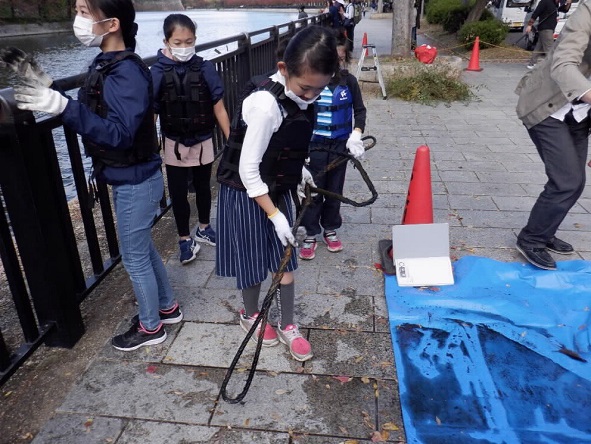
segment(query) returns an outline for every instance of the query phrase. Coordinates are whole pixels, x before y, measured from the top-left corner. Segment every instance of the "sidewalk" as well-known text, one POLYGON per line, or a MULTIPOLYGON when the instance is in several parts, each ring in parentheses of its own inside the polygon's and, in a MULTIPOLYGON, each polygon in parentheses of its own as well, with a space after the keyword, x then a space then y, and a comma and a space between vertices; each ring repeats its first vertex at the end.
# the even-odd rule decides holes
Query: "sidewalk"
MULTIPOLYGON (((164 344, 127 353, 118 352, 109 345, 111 336, 129 327, 127 321, 104 335, 101 349, 75 384, 67 389, 54 415, 32 441, 37 444, 117 443, 284 443, 336 444, 348 441, 370 443, 372 432, 390 428, 388 442, 405 442, 382 276, 373 265, 378 262, 377 241, 391 237, 391 225, 400 223, 416 148, 424 144, 430 146, 435 222, 449 222, 453 259, 472 254, 504 261, 523 261, 514 248, 517 231, 525 224, 532 205, 545 183, 543 168, 534 147, 515 114, 516 97, 512 91, 525 70, 522 65, 482 63, 483 72, 464 72, 463 79, 471 84, 478 99, 467 104, 457 103, 431 107, 392 99, 366 98, 368 113, 367 133, 379 141, 363 162, 380 195, 372 206, 361 208, 343 207, 344 226, 339 232, 346 248, 336 255, 319 246, 315 260, 301 263, 296 275, 296 317, 313 346, 315 358, 304 364, 292 360, 283 345, 263 349, 255 377, 243 404, 215 403, 223 377, 244 335, 237 322, 241 299, 231 280, 214 276, 214 248, 204 245, 196 262, 181 267, 172 247, 162 253, 186 318, 180 325, 166 328, 170 336, 164 344)), ((577 246, 577 254, 556 259, 591 259, 591 186, 587 186, 582 197, 563 223, 561 237, 577 246)), ((367 26, 369 41, 384 49, 386 34, 373 24, 391 20, 361 20, 356 39, 363 37, 362 25, 367 26)), ((357 198, 368 196, 357 173, 350 167, 345 194, 357 198)), ((228 386, 235 396, 242 388, 249 359, 244 360, 228 386)), ((136 309, 130 302, 120 316, 130 318, 136 309)), ((253 356, 254 342, 247 349, 247 357, 253 356)), ((174 245, 174 232, 171 227, 169 245, 174 245)))

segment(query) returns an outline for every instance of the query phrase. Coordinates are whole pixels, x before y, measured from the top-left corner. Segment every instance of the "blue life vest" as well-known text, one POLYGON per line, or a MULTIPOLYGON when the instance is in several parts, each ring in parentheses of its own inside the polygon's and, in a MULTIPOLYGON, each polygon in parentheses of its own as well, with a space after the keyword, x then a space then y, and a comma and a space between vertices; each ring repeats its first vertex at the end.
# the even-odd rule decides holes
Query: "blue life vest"
POLYGON ((313 141, 321 140, 321 138, 338 139, 344 139, 348 137, 352 130, 353 104, 353 98, 351 92, 346 84, 346 77, 342 76, 340 84, 334 85, 328 85, 322 92, 314 104, 317 115, 313 135, 313 141))

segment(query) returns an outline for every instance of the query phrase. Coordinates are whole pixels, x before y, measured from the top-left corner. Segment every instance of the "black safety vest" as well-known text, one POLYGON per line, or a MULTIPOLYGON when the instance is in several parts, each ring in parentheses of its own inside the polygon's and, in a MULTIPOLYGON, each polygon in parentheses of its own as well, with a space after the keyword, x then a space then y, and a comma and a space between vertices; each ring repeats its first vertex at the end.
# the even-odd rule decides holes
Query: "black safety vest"
POLYGON ((230 136, 226 144, 217 172, 217 181, 237 189, 245 190, 238 171, 243 142, 247 127, 246 123, 242 119, 242 102, 250 93, 256 90, 265 90, 270 92, 287 114, 279 128, 273 135, 259 167, 262 180, 269 188, 269 194, 274 201, 279 194, 287 191, 296 189, 301 179, 302 168, 308 155, 314 120, 314 108, 311 104, 306 110, 302 110, 290 99, 285 96, 284 87, 281 83, 273 81, 269 78, 260 76, 250 80, 238 104, 237 110, 232 121, 230 136))
POLYGON ((123 51, 112 59, 104 62, 98 63, 87 78, 79 96, 82 103, 86 104, 91 110, 102 118, 106 118, 108 114, 108 106, 104 99, 103 91, 105 78, 116 63, 128 58, 133 61, 148 75, 150 104, 142 122, 135 135, 131 147, 124 150, 104 147, 94 142, 87 137, 82 138, 86 155, 92 157, 94 165, 100 167, 104 166, 125 167, 151 160, 154 153, 158 153, 158 146, 156 129, 152 112, 153 106, 153 89, 149 69, 138 55, 131 51, 123 51))
POLYGON ((164 69, 161 85, 160 110, 160 119, 161 129, 165 136, 173 140, 182 141, 188 139, 193 139, 212 133, 215 123, 211 93, 201 70, 203 58, 196 56, 190 65, 186 67, 185 74, 181 77, 173 65, 166 65, 164 69))

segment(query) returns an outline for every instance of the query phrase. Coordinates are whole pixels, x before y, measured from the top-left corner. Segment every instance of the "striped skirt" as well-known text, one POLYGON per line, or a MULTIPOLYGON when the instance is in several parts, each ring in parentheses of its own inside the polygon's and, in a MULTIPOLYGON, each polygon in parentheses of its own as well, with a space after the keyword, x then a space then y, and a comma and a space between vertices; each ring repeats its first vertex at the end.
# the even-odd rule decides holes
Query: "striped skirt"
MULTIPOLYGON (((276 234, 274 226, 260 206, 243 191, 220 184, 217 208, 216 275, 226 277, 236 277, 238 289, 248 288, 264 281, 269 271, 277 272, 285 249, 276 234)), ((288 192, 279 197, 280 206, 286 209, 284 213, 291 226, 294 222, 292 201, 288 192)), ((297 269, 297 256, 294 251, 284 271, 289 272, 297 269)))

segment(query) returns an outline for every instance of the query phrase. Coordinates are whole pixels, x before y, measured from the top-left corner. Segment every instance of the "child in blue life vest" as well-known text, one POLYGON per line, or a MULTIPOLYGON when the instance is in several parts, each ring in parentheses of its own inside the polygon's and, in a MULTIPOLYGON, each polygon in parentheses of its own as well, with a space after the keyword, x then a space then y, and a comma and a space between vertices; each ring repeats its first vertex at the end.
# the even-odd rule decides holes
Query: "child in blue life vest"
MULTIPOLYGON (((347 40, 345 36, 339 36, 337 49, 342 67, 340 74, 324 90, 315 104, 317 116, 310 148, 310 159, 308 168, 312 174, 318 188, 325 189, 342 195, 345 180, 347 161, 323 174, 328 164, 339 158, 337 154, 325 151, 342 152, 349 152, 357 158, 362 157, 365 151, 360 137, 365 129, 366 111, 357 79, 345 69, 350 59, 350 53, 347 49, 347 40)), ((322 238, 330 252, 339 252, 344 248, 336 232, 342 225, 342 218, 340 214, 341 201, 318 194, 305 212, 301 224, 306 230, 306 237, 299 251, 299 258, 306 260, 314 259, 317 246, 317 236, 323 232, 322 238)))
POLYGON ((224 94, 223 84, 213 64, 195 54, 196 26, 190 18, 182 14, 171 14, 164 21, 163 28, 165 48, 158 51, 157 61, 151 68, 154 87, 155 113, 159 115, 161 132, 164 139, 164 162, 166 166, 168 186, 179 237, 180 263, 186 264, 194 260, 200 248, 197 241, 215 246, 216 234, 210 224, 211 196, 210 180, 214 156, 212 134, 216 121, 227 139, 230 129, 229 118, 222 99, 224 94), (189 178, 193 182, 196 194, 196 204, 199 222, 193 238, 190 234, 190 205, 188 200, 189 178))
POLYGON ((181 322, 183 315, 175 299, 164 265, 151 237, 151 230, 164 190, 164 186, 152 109, 153 104, 151 75, 146 65, 135 53, 137 26, 135 22, 135 10, 131 0, 75 0, 76 16, 73 25, 74 34, 83 45, 101 50, 90 65, 84 86, 79 91, 76 101, 51 88, 53 80, 32 63, 29 69, 21 65, 30 63, 30 58, 13 58, 13 69, 27 74, 29 86, 18 90, 15 98, 18 108, 61 115, 64 125, 81 135, 86 154, 92 158, 96 180, 111 185, 122 261, 130 277, 139 308, 139 312, 128 331, 112 338, 112 344, 117 350, 130 351, 143 346, 159 344, 168 337, 163 325, 181 322))
MULTIPOLYGON (((238 106, 231 127, 231 133, 218 169, 217 177, 220 184, 217 209, 218 239, 216 246, 216 271, 219 276, 235 277, 243 298, 244 308, 239 314, 240 324, 245 331, 249 330, 258 316, 260 289, 269 272, 277 272, 286 245, 296 243, 292 233, 293 217, 292 192, 306 183, 312 183, 311 175, 304 167, 314 123, 313 103, 338 70, 338 60, 335 37, 330 30, 317 26, 308 26, 296 33, 287 46, 274 74, 253 79, 251 91, 238 106)), ((259 331, 253 338, 262 334, 264 346, 271 346, 281 342, 287 345, 291 354, 296 360, 305 361, 313 356, 310 343, 303 336, 294 320, 295 289, 293 272, 297 267, 297 257, 291 255, 276 294, 281 317, 276 331, 268 323, 264 332, 259 331)))

